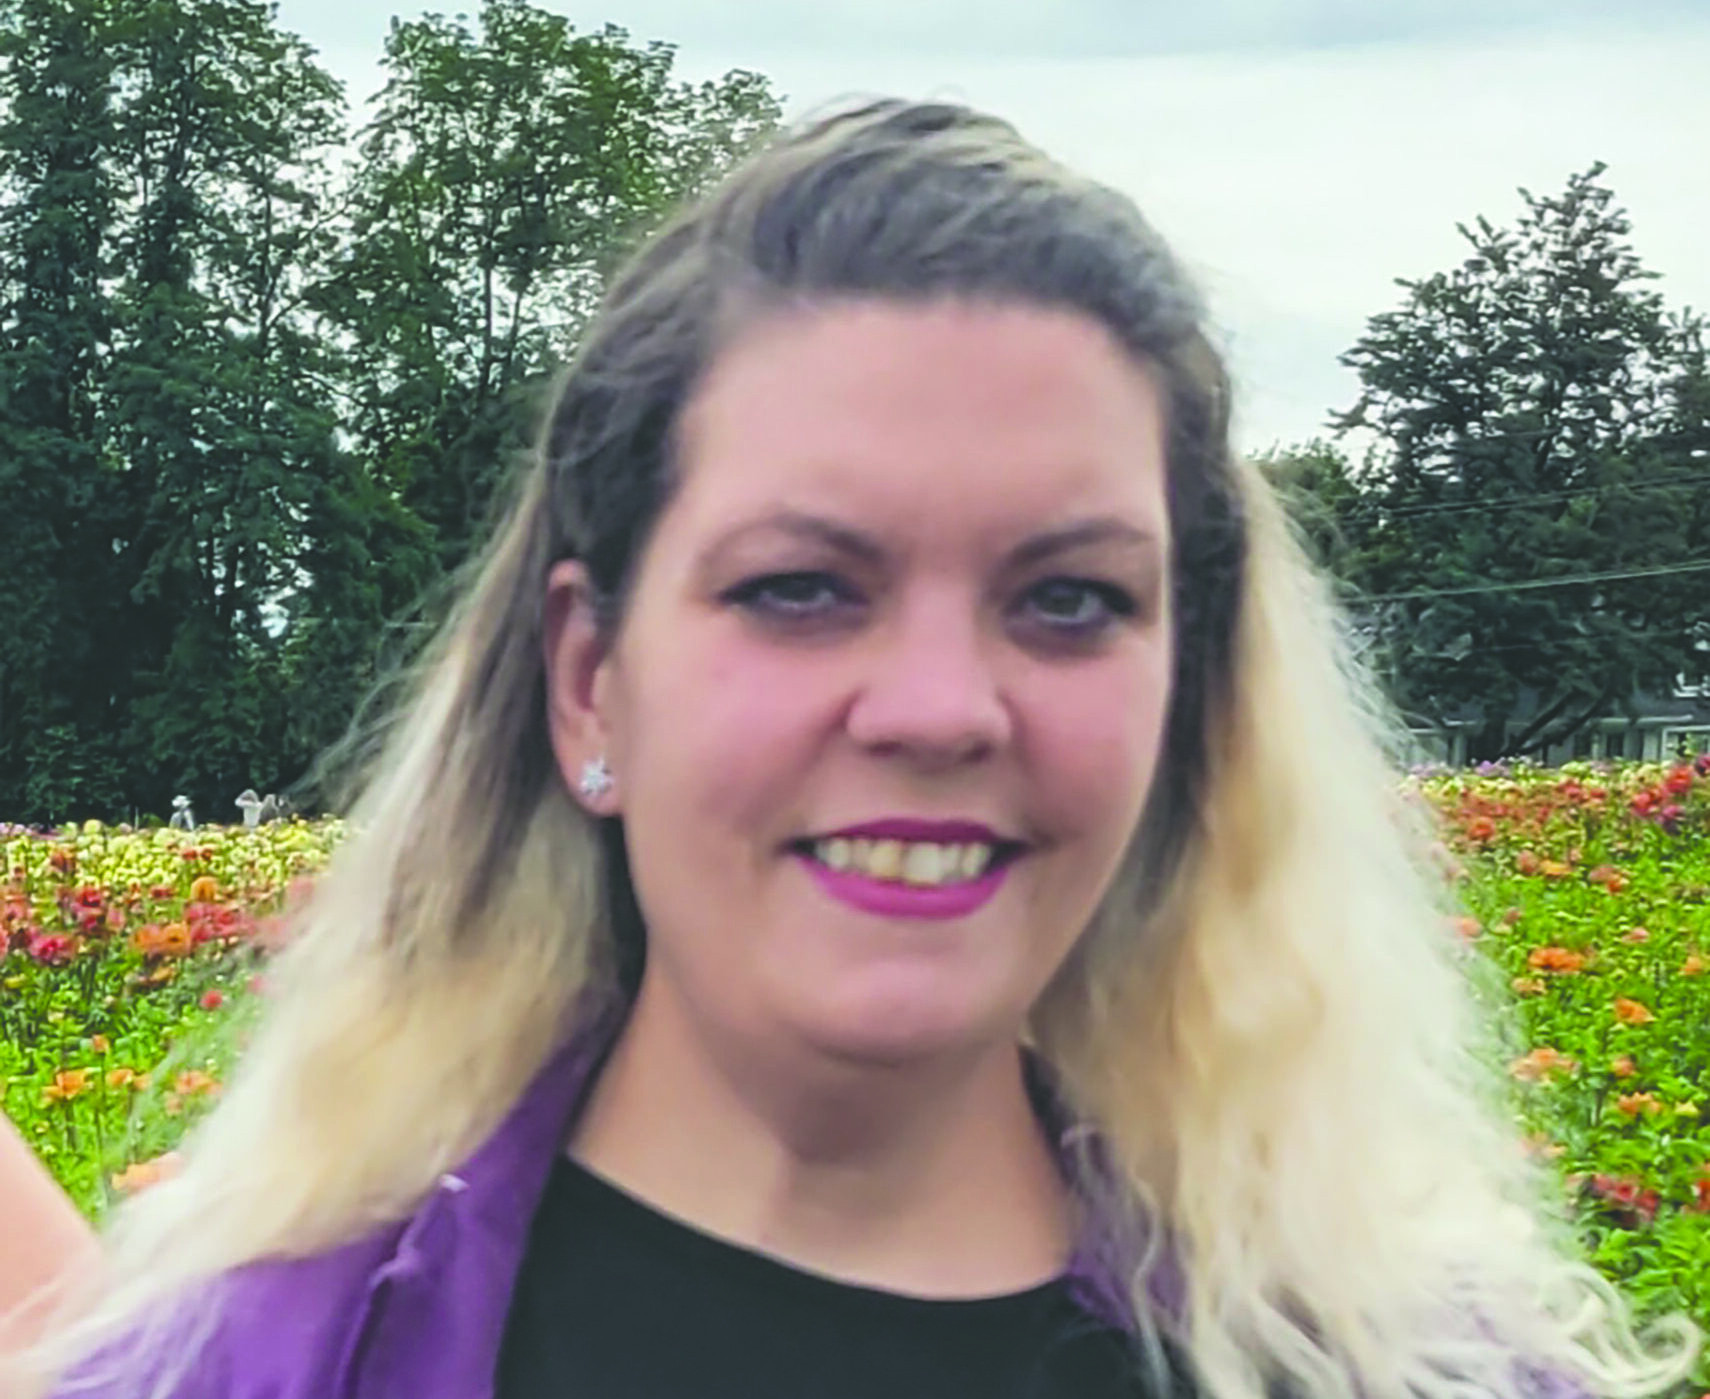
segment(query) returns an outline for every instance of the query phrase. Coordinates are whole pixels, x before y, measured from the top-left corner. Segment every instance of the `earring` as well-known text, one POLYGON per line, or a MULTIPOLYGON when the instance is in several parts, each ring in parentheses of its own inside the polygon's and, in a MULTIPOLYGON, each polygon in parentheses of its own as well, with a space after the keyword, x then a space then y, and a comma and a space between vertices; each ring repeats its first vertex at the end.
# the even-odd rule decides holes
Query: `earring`
POLYGON ((578 785, 581 795, 587 800, 597 800, 605 796, 613 787, 613 777, 604 756, 589 759, 582 767, 578 785))

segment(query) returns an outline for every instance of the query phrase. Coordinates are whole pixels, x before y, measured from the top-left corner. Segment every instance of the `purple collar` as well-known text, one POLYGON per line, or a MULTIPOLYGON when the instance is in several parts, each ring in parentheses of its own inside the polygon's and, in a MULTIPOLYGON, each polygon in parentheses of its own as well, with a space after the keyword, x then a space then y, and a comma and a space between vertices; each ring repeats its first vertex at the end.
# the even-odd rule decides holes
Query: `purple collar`
MULTIPOLYGON (((607 1013, 585 1018, 541 1070, 504 1123, 455 1174, 442 1179, 441 1188, 472 1195, 464 1204, 505 1237, 525 1241, 551 1166, 568 1137, 596 1073, 621 1025, 621 1016, 607 1013)), ((1067 1269, 1067 1280, 1078 1301, 1094 1316, 1126 1330, 1132 1325, 1132 1302, 1127 1282, 1148 1259, 1146 1224, 1101 1217, 1095 1202, 1085 1202, 1083 1228, 1067 1269)), ((1095 1135, 1069 1118, 1038 1061, 1031 1061, 1035 1103, 1065 1167, 1070 1153, 1096 1162, 1099 1154, 1095 1135)), ((1153 1248, 1147 1292, 1158 1313, 1179 1321, 1185 1298, 1184 1282, 1173 1247, 1153 1248)))

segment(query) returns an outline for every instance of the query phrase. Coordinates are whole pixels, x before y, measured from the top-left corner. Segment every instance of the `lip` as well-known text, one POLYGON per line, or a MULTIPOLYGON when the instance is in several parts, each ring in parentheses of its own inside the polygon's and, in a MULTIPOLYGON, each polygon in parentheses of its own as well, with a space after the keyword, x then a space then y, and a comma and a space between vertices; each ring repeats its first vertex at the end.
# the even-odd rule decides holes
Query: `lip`
POLYGON ((894 919, 943 920, 967 917, 988 903, 1002 887, 1013 865, 1008 862, 996 865, 974 881, 936 886, 912 886, 898 882, 876 880, 854 872, 833 870, 805 854, 798 856, 822 891, 837 901, 865 913, 894 919))
POLYGON ((894 839, 906 841, 944 844, 963 843, 981 843, 999 846, 1016 846, 1022 843, 1003 836, 981 823, 961 820, 933 820, 917 818, 893 817, 861 823, 830 832, 815 839, 844 838, 894 839))

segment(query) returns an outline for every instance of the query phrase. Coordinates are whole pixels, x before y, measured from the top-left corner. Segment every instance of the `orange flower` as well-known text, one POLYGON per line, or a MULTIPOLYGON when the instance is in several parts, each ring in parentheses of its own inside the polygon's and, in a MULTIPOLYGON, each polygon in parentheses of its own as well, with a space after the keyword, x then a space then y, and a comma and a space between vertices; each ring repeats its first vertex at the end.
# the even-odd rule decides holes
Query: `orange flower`
POLYGON ((1634 1026, 1653 1022, 1655 1018, 1653 1013, 1643 1003, 1633 999, 1623 997, 1616 1000, 1614 1004, 1614 1014, 1621 1023, 1634 1026))
POLYGON ((133 946, 146 957, 180 957, 188 954, 193 949, 193 939, 186 925, 180 922, 163 926, 151 924, 140 926, 132 936, 133 946))
POLYGON ((1534 949, 1529 955, 1528 964, 1534 971, 1545 971, 1563 974, 1574 974, 1582 970, 1586 962, 1585 954, 1557 946, 1548 946, 1534 949))
POLYGON ((1546 878, 1563 878, 1571 874, 1571 867, 1566 863, 1553 860, 1543 860, 1539 867, 1539 872, 1546 878))
POLYGON ((1703 973, 1706 969, 1707 964, 1705 959, 1697 951, 1687 954, 1680 969, 1680 976, 1695 976, 1703 973))
POLYGON ((209 875, 202 875, 191 882, 189 898, 195 902, 213 902, 219 898, 219 889, 217 880, 209 875))
POLYGON ((1481 925, 1477 919, 1469 916, 1461 916, 1451 920, 1455 930, 1463 940, 1470 941, 1476 939, 1481 930, 1481 925))
POLYGON ((1616 1057, 1610 1064, 1610 1073, 1617 1078, 1629 1078, 1637 1075, 1637 1069, 1633 1056, 1624 1054, 1616 1057))
POLYGON ((1513 991, 1517 994, 1523 996, 1543 994, 1547 989, 1545 981, 1541 978, 1535 977, 1515 977, 1511 984, 1513 991))
POLYGON ((1652 1093, 1637 1092, 1618 1096, 1616 1103, 1617 1110, 1629 1117, 1636 1117, 1641 1111, 1654 1115, 1663 1111, 1664 1104, 1652 1093))
POLYGON ((133 1069, 126 1067, 120 1067, 110 1070, 107 1074, 105 1080, 108 1087, 116 1090, 127 1087, 135 1087, 138 1076, 133 1069))
POLYGON ((1524 849, 1516 856, 1516 864, 1520 874, 1529 876, 1538 873, 1542 863, 1535 852, 1529 849, 1524 849))
POLYGON ((100 1055, 105 1055, 110 1052, 110 1042, 106 1036, 98 1034, 91 1037, 90 1042, 91 1051, 100 1055))
POLYGON ((90 1071, 85 1069, 63 1070, 56 1073, 52 1082, 43 1088, 43 1102, 69 1101, 81 1095, 90 1087, 90 1071))
POLYGON ((134 1194, 176 1174, 181 1165, 181 1160, 177 1153, 170 1152, 152 1160, 133 1164, 112 1177, 112 1186, 121 1194, 134 1194))
POLYGON ((1510 1064, 1510 1073, 1516 1078, 1530 1082, 1540 1082, 1545 1080, 1553 1073, 1571 1074, 1578 1068, 1577 1062, 1552 1047, 1541 1046, 1510 1064))
POLYGON ((219 1083, 211 1074, 198 1070, 186 1070, 178 1074, 174 1083, 175 1092, 183 1097, 190 1097, 205 1093, 213 1095, 219 1092, 219 1083))
POLYGON ((1634 928, 1622 935, 1621 941, 1630 944, 1641 944, 1647 942, 1650 936, 1647 929, 1641 926, 1634 928))
POLYGON ((1496 824, 1489 816, 1478 816, 1467 822, 1466 831, 1469 838, 1477 842, 1484 843, 1491 841, 1496 835, 1496 824))

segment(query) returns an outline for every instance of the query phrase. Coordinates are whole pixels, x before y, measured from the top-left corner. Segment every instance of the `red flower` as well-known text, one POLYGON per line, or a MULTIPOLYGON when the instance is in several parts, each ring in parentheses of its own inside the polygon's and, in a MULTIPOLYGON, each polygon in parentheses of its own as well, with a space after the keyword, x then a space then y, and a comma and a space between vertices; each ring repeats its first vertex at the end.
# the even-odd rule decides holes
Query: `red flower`
POLYGON ((211 988, 203 994, 199 1003, 204 1010, 211 1011, 217 1010, 224 1004, 224 997, 222 992, 216 988, 211 988))
POLYGON ((1664 785, 1671 794, 1683 794, 1690 790, 1694 777, 1694 772, 1691 766, 1685 764, 1673 768, 1665 780, 1664 785))
POLYGON ((59 934, 39 934, 31 940, 27 953, 36 961, 44 965, 62 965, 73 959, 77 949, 77 939, 69 935, 59 934))

